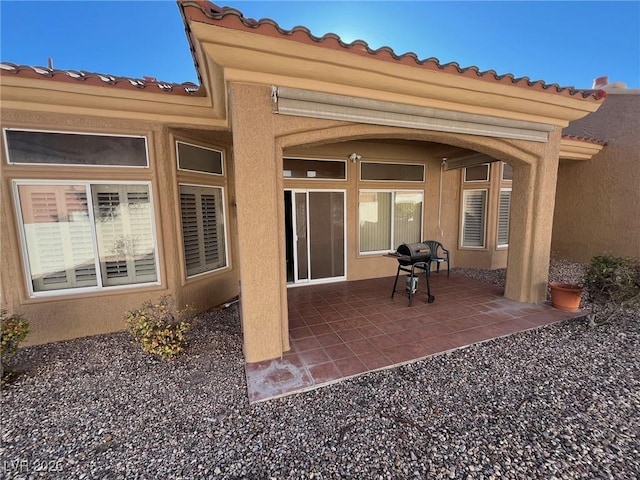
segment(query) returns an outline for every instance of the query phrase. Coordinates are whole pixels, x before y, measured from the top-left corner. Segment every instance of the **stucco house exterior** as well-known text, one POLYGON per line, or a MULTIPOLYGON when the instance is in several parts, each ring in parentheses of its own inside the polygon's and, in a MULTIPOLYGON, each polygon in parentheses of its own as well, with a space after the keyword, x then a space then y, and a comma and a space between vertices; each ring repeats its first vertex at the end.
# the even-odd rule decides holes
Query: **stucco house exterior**
POLYGON ((608 83, 607 76, 596 80, 594 87, 602 89, 607 93, 607 99, 597 111, 573 122, 563 130, 565 137, 588 137, 606 141, 606 147, 586 161, 560 160, 553 228, 552 250, 564 258, 580 262, 588 262, 592 256, 608 253, 620 256, 640 259, 640 89, 629 89, 621 82, 608 83))
MULTIPOLYGON (((602 90, 581 91, 450 64, 393 53, 388 47, 373 51, 361 40, 347 45, 331 34, 318 38, 300 26, 286 31, 270 20, 253 21, 236 11, 206 2, 179 1, 201 85, 179 84, 2 63, 2 184, 0 293, 3 307, 21 311, 32 321, 31 343, 42 343, 123 329, 122 313, 164 293, 204 311, 240 294, 245 356, 248 363, 278 357, 289 348, 286 289, 311 283, 357 280, 395 275, 395 265, 382 256, 401 243, 435 238, 451 251, 451 265, 507 269, 506 298, 535 304, 545 300, 554 220, 558 174, 599 154, 605 144, 578 133, 563 135, 563 129, 600 108, 606 96, 602 90)), ((558 247, 569 251, 570 231, 557 238, 558 247)))

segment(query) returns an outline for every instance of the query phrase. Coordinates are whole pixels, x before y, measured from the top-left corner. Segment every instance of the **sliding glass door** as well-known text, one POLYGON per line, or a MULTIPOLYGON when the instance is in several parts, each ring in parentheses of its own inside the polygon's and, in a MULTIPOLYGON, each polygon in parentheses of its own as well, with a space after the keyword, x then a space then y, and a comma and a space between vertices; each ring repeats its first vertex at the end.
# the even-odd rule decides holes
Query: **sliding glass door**
POLYGON ((287 281, 294 284, 301 283, 320 282, 330 280, 342 280, 346 278, 345 257, 346 247, 345 222, 345 191, 307 190, 286 190, 285 195, 285 207, 287 246, 287 281))

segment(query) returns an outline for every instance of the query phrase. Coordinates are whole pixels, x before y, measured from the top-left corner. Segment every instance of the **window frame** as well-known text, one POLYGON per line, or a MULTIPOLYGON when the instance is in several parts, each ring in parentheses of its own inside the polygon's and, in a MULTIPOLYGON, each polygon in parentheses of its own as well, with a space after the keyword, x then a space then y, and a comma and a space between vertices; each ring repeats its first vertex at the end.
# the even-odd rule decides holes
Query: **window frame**
POLYGON ((425 194, 424 190, 408 189, 385 189, 363 188, 358 190, 358 256, 367 256, 384 254, 395 250, 396 245, 394 237, 395 201, 397 192, 404 193, 419 193, 422 197, 422 202, 420 218, 420 238, 418 242, 422 240, 424 235, 424 230, 425 194), (392 193, 391 204, 391 212, 390 216, 391 222, 389 226, 390 230, 390 247, 380 250, 362 252, 361 247, 360 220, 360 197, 361 193, 392 193))
POLYGON ((74 131, 39 129, 12 127, 3 127, 3 136, 7 165, 26 167, 36 167, 40 166, 49 167, 54 167, 59 166, 63 167, 98 168, 115 168, 138 169, 150 169, 150 164, 149 143, 146 135, 121 134, 80 131, 74 131), (12 162, 9 150, 9 144, 7 136, 7 131, 33 132, 38 133, 51 133, 90 136, 129 138, 141 138, 144 140, 146 165, 110 165, 55 163, 30 163, 12 162))
POLYGON ((229 259, 229 232, 227 210, 227 194, 224 185, 216 185, 200 184, 189 182, 178 182, 177 195, 177 204, 179 219, 180 219, 179 230, 181 249, 180 254, 182 262, 183 274, 184 281, 190 281, 197 278, 230 269, 231 267, 229 259), (182 217, 182 212, 180 196, 181 194, 180 190, 181 186, 210 189, 221 189, 221 196, 224 236, 224 266, 190 275, 187 273, 182 217))
POLYGON ((460 202, 461 206, 460 221, 460 233, 459 244, 461 249, 480 250, 487 249, 487 218, 489 198, 489 188, 469 188, 463 190, 462 201, 460 202), (469 192, 484 192, 483 221, 483 241, 481 246, 470 246, 464 244, 465 220, 465 215, 466 197, 469 192))
POLYGON ((304 181, 308 180, 313 181, 336 182, 344 182, 348 181, 348 162, 345 160, 334 158, 315 158, 299 156, 283 155, 283 161, 282 178, 286 181, 304 181), (305 176, 307 177, 294 177, 285 175, 284 162, 286 159, 293 160, 313 161, 326 162, 336 162, 344 164, 344 178, 322 178, 305 176))
POLYGON ((225 150, 211 147, 207 147, 187 141, 183 140, 175 139, 175 145, 176 165, 177 171, 182 172, 186 172, 195 173, 203 175, 209 175, 215 177, 225 177, 225 150), (211 151, 220 153, 221 157, 221 173, 209 172, 184 168, 180 167, 180 158, 178 144, 181 143, 193 147, 211 151))
POLYGON ((404 162, 391 162, 387 161, 367 160, 361 160, 358 165, 358 177, 360 182, 371 182, 402 183, 415 184, 424 183, 426 179, 426 165, 422 163, 404 162), (392 180, 384 179, 362 179, 362 165, 366 163, 375 164, 393 165, 397 165, 418 166, 422 168, 422 180, 404 180, 390 179, 392 180))
POLYGON ((107 293, 112 291, 144 288, 161 285, 161 269, 156 220, 155 201, 151 181, 68 180, 24 179, 13 179, 12 183, 13 197, 19 236, 21 256, 23 271, 29 298, 35 298, 69 296, 74 296, 86 293, 107 293), (87 206, 91 229, 94 260, 96 271, 96 281, 97 285, 73 288, 39 291, 34 290, 29 257, 29 252, 22 208, 19 191, 20 185, 29 186, 84 186, 87 196, 87 206), (93 199, 91 187, 94 185, 143 185, 148 187, 151 228, 155 260, 156 280, 152 282, 145 282, 107 286, 103 285, 101 264, 99 250, 93 199))
POLYGON ((463 182, 466 183, 486 183, 490 181, 491 175, 491 163, 482 163, 484 164, 473 165, 469 167, 464 167, 463 176, 463 182), (470 168, 474 167, 478 167, 481 166, 486 166, 487 168, 487 174, 485 179, 481 180, 467 180, 467 169, 470 168))

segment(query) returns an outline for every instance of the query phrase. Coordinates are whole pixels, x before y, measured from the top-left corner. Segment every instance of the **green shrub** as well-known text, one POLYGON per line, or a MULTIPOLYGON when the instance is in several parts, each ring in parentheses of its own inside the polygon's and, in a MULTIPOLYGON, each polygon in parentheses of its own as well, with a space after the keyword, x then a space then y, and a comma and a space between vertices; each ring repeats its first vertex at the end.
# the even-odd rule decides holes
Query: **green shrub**
POLYGON ((29 332, 29 323, 21 314, 15 314, 8 315, 7 310, 0 310, 0 378, 4 377, 5 370, 9 363, 16 353, 19 345, 26 337, 29 332))
POLYGON ((640 261, 607 255, 593 257, 584 277, 584 287, 588 299, 592 304, 591 322, 596 324, 605 322, 611 319, 622 310, 640 305, 640 261))
POLYGON ((189 329, 192 316, 192 309, 187 306, 185 309, 179 310, 175 309, 174 301, 170 295, 163 295, 155 304, 149 300, 145 301, 139 309, 125 312, 125 321, 134 340, 139 343, 144 351, 167 359, 174 357, 183 351, 186 344, 186 335, 189 329))

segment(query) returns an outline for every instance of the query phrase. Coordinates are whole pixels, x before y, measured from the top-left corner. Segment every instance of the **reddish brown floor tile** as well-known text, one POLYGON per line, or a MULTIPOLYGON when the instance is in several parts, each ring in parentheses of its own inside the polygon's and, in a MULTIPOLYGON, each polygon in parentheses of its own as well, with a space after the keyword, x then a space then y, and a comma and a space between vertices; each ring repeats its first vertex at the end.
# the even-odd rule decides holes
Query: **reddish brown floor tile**
POLYGON ((348 342, 356 340, 360 340, 364 338, 360 332, 358 330, 354 329, 350 329, 346 330, 341 330, 337 332, 340 337, 344 342, 348 342))
POLYGON ((368 370, 374 370, 388 366, 392 364, 392 362, 380 352, 377 351, 360 354, 358 356, 359 360, 366 366, 368 370))
POLYGON ((307 337, 309 338, 295 339, 292 342, 292 348, 297 352, 314 349, 320 348, 321 346, 316 337, 307 337))
POLYGON ((384 335, 384 332, 380 330, 380 329, 373 325, 369 325, 369 326, 362 327, 358 327, 357 329, 364 337, 369 338, 380 335, 384 335))
POLYGON ((342 343, 339 344, 323 347, 329 358, 334 361, 347 357, 353 356, 354 354, 346 344, 342 343))
POLYGON ((377 350, 366 338, 361 340, 357 340, 348 342, 347 344, 354 353, 358 355, 369 353, 377 351, 377 350))
POLYGON ((398 341, 390 335, 382 335, 369 338, 369 342, 375 347, 379 350, 384 350, 385 348, 389 348, 398 345, 398 341))
POLYGON ((391 362, 391 364, 399 363, 403 363, 415 358, 414 354, 410 350, 406 348, 406 345, 401 345, 382 350, 382 352, 391 362))
POLYGON ((327 362, 322 364, 309 367, 309 372, 316 384, 324 383, 332 381, 337 379, 341 377, 340 372, 337 368, 333 362, 327 362))
POLYGON ((325 334, 315 337, 321 346, 329 346, 338 344, 343 343, 343 341, 340 336, 336 333, 327 333, 329 334, 325 334))
POLYGON ((315 314, 317 315, 306 316, 302 318, 304 319, 306 325, 308 326, 327 323, 326 322, 326 320, 320 315, 315 314))
POLYGON ((360 373, 366 372, 368 368, 359 358, 355 356, 345 358, 336 360, 335 365, 343 376, 347 376, 356 375, 360 373))
POLYGON ((331 357, 321 348, 317 348, 319 349, 308 350, 298 353, 299 357, 308 367, 311 366, 327 362, 331 360, 331 357))
POLYGON ((291 350, 278 359, 246 364, 247 385, 250 403, 311 388, 349 376, 406 362, 485 340, 580 316, 584 316, 585 312, 564 312, 551 308, 548 304, 528 305, 505 299, 501 288, 464 277, 433 274, 430 281, 435 303, 428 304, 422 291, 409 308, 407 296, 399 294, 392 300, 390 294, 393 278, 365 280, 335 284, 316 285, 292 289, 288 291, 291 350))
POLYGON ((330 333, 335 333, 330 325, 330 324, 325 323, 321 323, 319 324, 311 325, 307 328, 313 333, 313 335, 317 337, 318 336, 330 333))

